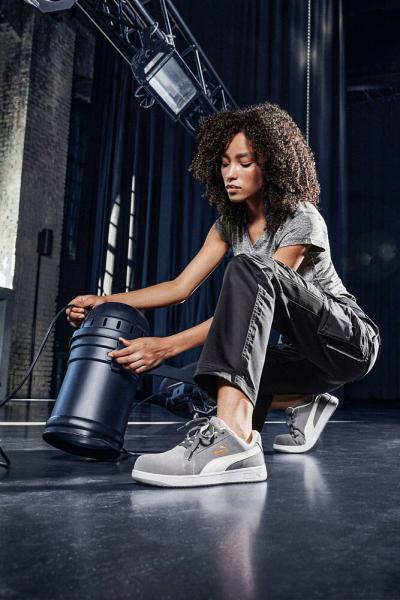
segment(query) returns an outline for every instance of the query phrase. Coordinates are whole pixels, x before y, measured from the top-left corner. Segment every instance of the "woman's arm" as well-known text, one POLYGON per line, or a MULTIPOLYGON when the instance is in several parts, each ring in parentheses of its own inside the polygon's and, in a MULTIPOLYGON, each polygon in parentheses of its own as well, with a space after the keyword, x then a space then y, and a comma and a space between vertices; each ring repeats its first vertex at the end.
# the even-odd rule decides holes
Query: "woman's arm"
POLYGON ((128 304, 136 308, 148 309, 162 307, 170 305, 182 303, 193 294, 196 289, 207 279, 223 259, 229 247, 228 244, 221 239, 218 232, 213 224, 201 249, 179 275, 175 279, 141 289, 129 292, 113 294, 104 297, 106 302, 120 302, 128 304))
POLYGON ((169 357, 175 356, 191 348, 203 345, 207 337, 213 318, 213 316, 207 320, 193 327, 173 335, 167 337, 169 345, 169 357))
MULTIPOLYGON (((213 224, 201 249, 179 275, 174 279, 144 288, 127 292, 112 294, 104 296, 86 295, 79 296, 70 301, 76 307, 66 309, 67 318, 73 327, 79 327, 85 316, 85 308, 92 308, 104 302, 121 302, 139 309, 152 309, 182 303, 193 294, 196 289, 200 286, 222 261, 229 247, 227 243, 221 239, 214 223, 213 224)), ((195 337, 195 345, 202 344, 201 337, 199 343, 195 337)), ((178 339, 180 343, 183 337, 187 338, 186 334, 178 339)))
POLYGON ((186 298, 182 288, 176 280, 171 280, 144 288, 123 293, 118 293, 104 296, 106 302, 120 302, 139 309, 150 309, 183 303, 186 298))

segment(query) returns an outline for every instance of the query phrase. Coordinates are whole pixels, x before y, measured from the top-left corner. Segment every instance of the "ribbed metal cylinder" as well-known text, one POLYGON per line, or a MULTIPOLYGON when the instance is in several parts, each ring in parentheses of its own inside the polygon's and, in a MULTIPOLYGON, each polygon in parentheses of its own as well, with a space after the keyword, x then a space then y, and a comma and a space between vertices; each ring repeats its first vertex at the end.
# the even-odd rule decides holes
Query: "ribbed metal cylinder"
POLYGON ((125 370, 114 360, 107 356, 108 352, 124 346, 118 345, 118 337, 133 339, 149 335, 150 331, 148 321, 139 310, 121 303, 104 303, 95 308, 87 314, 80 327, 71 337, 68 367, 52 413, 46 424, 43 439, 50 444, 64 451, 86 457, 104 460, 117 458, 121 451, 130 410, 141 375, 125 370))

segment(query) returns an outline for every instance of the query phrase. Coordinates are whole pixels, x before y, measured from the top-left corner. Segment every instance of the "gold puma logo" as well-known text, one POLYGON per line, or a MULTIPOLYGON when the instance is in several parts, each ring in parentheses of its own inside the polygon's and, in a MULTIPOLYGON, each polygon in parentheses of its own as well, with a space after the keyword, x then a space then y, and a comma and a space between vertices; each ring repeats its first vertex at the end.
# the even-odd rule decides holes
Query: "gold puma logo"
POLYGON ((222 455, 227 453, 227 447, 223 445, 221 445, 211 452, 215 455, 222 455))

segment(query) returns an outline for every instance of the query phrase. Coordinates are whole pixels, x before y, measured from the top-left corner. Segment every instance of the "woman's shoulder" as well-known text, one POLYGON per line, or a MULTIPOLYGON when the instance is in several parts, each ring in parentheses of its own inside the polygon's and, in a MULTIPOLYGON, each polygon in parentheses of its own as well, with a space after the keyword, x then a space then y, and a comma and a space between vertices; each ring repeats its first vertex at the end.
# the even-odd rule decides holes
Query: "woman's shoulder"
POLYGON ((230 244, 231 242, 231 233, 229 223, 225 216, 224 215, 220 215, 216 220, 214 224, 218 232, 223 240, 230 244))
POLYGON ((307 213, 307 212, 320 215, 320 209, 314 203, 307 200, 300 200, 296 209, 296 213, 307 213))
POLYGON ((242 241, 243 237, 243 231, 244 225, 239 227, 231 223, 229 219, 225 215, 221 215, 215 220, 215 225, 222 238, 230 245, 236 245, 242 241))
POLYGON ((299 218, 303 218, 315 222, 319 222, 321 225, 326 227, 326 222, 321 212, 320 208, 313 203, 309 201, 300 200, 298 204, 295 211, 288 219, 299 218))

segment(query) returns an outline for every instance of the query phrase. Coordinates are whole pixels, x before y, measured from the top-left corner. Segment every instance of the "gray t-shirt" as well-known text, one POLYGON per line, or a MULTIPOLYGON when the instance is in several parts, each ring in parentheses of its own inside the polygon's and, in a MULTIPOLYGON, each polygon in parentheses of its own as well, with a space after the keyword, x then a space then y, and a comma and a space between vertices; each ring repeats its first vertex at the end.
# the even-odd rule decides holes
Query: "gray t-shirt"
POLYGON ((273 236, 266 230, 253 246, 251 242, 245 226, 232 229, 221 215, 215 222, 216 227, 222 239, 227 242, 232 249, 234 256, 241 253, 249 255, 253 254, 271 258, 278 248, 298 244, 312 244, 297 271, 303 278, 318 287, 322 291, 336 296, 346 297, 356 302, 356 297, 348 292, 337 273, 332 262, 327 227, 325 220, 317 208, 311 202, 301 201, 294 214, 287 217, 273 236))

